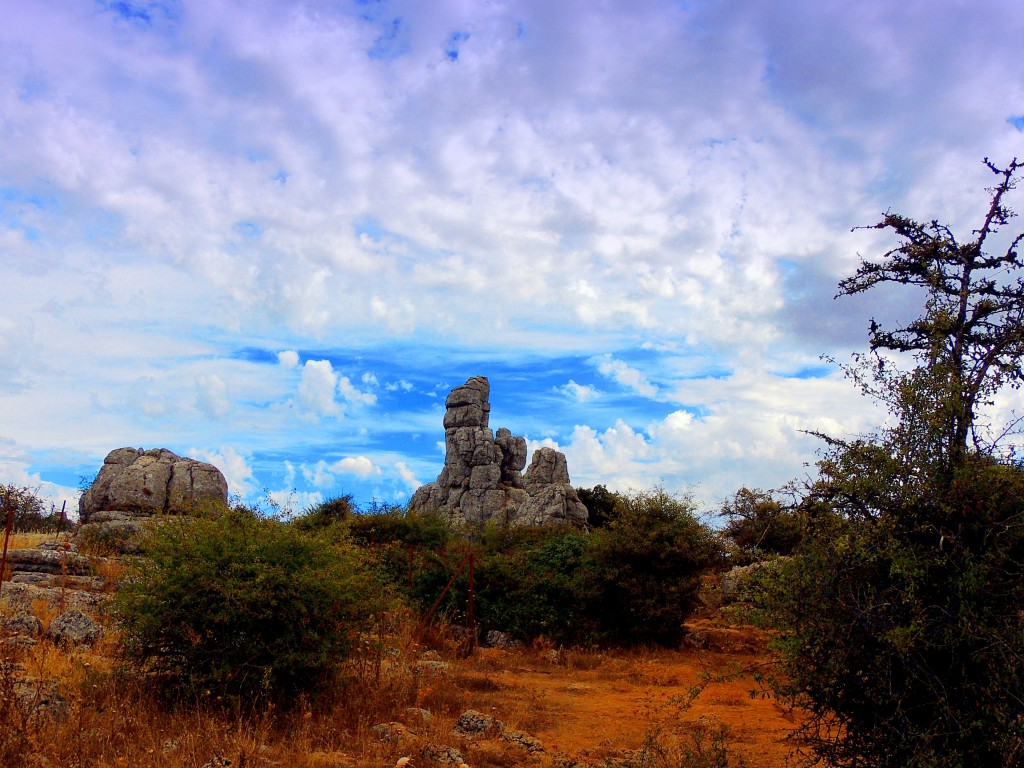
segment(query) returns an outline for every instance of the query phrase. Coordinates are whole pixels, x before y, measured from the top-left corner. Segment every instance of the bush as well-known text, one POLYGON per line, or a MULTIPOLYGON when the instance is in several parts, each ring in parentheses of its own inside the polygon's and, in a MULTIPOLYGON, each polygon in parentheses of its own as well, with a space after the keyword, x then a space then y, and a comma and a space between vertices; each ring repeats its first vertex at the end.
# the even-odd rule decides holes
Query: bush
POLYGON ((526 640, 543 636, 560 643, 590 644, 595 641, 596 626, 589 582, 593 574, 590 558, 590 536, 572 528, 545 527, 507 530, 486 541, 481 563, 476 572, 477 616, 486 629, 497 629, 526 640))
POLYGON ((690 497, 676 497, 660 489, 648 492, 635 492, 621 496, 614 519, 604 528, 594 532, 590 543, 593 574, 590 598, 594 616, 599 620, 601 639, 606 642, 629 645, 655 643, 670 646, 678 644, 684 635, 683 622, 695 609, 702 573, 722 564, 723 554, 715 535, 696 518, 696 504, 690 497))
POLYGON ((299 517, 294 520, 294 524, 301 529, 308 530, 327 527, 344 521, 350 518, 355 512, 351 494, 345 494, 314 505, 305 510, 299 517))
POLYGON ((366 566, 364 556, 337 531, 326 534, 313 533, 270 519, 265 519, 242 507, 213 516, 197 518, 171 517, 147 535, 144 553, 134 564, 116 600, 126 651, 146 668, 165 677, 182 691, 279 698, 290 693, 315 690, 329 681, 373 615, 383 607, 382 590, 366 566))
POLYGON ((1019 467, 1000 465, 987 457, 975 457, 961 468, 951 493, 890 494, 884 514, 876 517, 817 515, 806 544, 773 574, 773 585, 763 593, 765 614, 783 633, 778 645, 786 675, 775 682, 777 692, 809 713, 801 736, 820 754, 837 766, 862 766, 866 755, 879 760, 871 765, 919 766, 1011 765, 1024 744, 1020 680, 1024 647, 1024 471, 1019 467))
MULTIPOLYGON (((14 509, 13 530, 23 533, 39 533, 56 531, 61 525, 61 512, 51 504, 48 511, 44 503, 32 489, 9 484, 0 486, 0 530, 6 525, 6 516, 9 509, 14 509)), ((65 519, 63 527, 68 527, 65 519)))
POLYGON ((801 541, 804 534, 804 518, 798 511, 787 508, 770 493, 756 489, 752 490, 743 487, 723 503, 718 516, 726 518, 723 534, 739 551, 738 565, 756 561, 766 556, 779 555, 791 555, 801 541))

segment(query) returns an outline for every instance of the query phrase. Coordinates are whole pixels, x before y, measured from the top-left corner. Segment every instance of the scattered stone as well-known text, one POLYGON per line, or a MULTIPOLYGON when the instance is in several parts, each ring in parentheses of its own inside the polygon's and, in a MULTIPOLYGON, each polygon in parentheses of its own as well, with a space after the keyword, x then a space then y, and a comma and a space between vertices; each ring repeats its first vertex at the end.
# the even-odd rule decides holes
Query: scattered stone
POLYGON ((4 582, 2 600, 16 610, 29 610, 37 603, 44 603, 52 608, 65 609, 92 610, 111 599, 111 595, 99 592, 55 587, 42 587, 27 583, 4 582))
POLYGON ((502 732, 501 737, 504 741, 523 748, 532 754, 546 751, 545 750, 540 740, 524 732, 512 730, 506 730, 502 732))
POLYGON ((46 634, 54 642, 61 645, 80 646, 89 646, 95 643, 103 634, 103 629, 94 619, 78 610, 70 610, 62 614, 51 622, 46 634))
POLYGON ((381 723, 371 726, 371 732, 378 741, 395 744, 414 737, 415 733, 401 723, 395 722, 381 723))
POLYGON ((470 709, 461 714, 452 730, 453 734, 469 739, 476 739, 495 735, 503 732, 503 725, 494 718, 478 711, 470 709))
POLYGON ((431 661, 438 661, 443 660, 439 652, 431 649, 421 652, 419 656, 420 660, 431 661))
POLYGON ((54 550, 38 548, 8 550, 7 562, 13 573, 38 573, 58 576, 91 574, 94 569, 89 559, 81 556, 70 550, 54 550))
POLYGON ((453 765, 457 766, 465 763, 464 757, 459 750, 449 746, 427 744, 421 750, 420 755, 425 761, 443 765, 453 765))
POLYGON ((215 756, 201 768, 227 768, 233 764, 230 759, 219 756, 215 756))
POLYGON ((42 634, 43 628, 42 622, 37 618, 26 611, 22 611, 11 617, 4 619, 0 619, 0 630, 11 635, 32 638, 37 637, 42 634))
POLYGON ((450 668, 449 663, 441 661, 425 660, 419 660, 413 665, 416 670, 430 675, 441 677, 448 675, 450 668))
POLYGON ((485 635, 484 644, 489 647, 497 648, 503 650, 509 650, 520 647, 522 644, 504 632, 496 630, 489 630, 485 635))
POLYGON ((410 707, 405 710, 406 718, 420 725, 430 724, 433 720, 433 714, 427 709, 416 707, 410 707))
POLYGON ((102 590, 105 586, 105 578, 98 576, 70 576, 31 572, 19 572, 11 575, 10 583, 28 584, 39 587, 60 589, 91 590, 95 591, 102 590))
POLYGON ((64 719, 70 711, 70 706, 68 702, 59 692, 56 684, 31 678, 22 678, 15 681, 14 687, 15 699, 20 709, 30 717, 46 717, 58 720, 64 719))
POLYGON ((499 428, 496 437, 489 428, 489 381, 484 377, 472 377, 463 385, 453 389, 446 400, 446 411, 443 421, 446 449, 444 466, 436 481, 417 489, 409 506, 428 512, 445 515, 457 523, 485 523, 494 520, 511 525, 539 525, 565 523, 585 529, 588 513, 570 483, 565 456, 551 448, 538 448, 524 477, 522 471, 526 464, 527 447, 525 437, 513 436, 507 428, 499 428))
POLYGON ((0 642, 1 647, 19 650, 24 650, 33 647, 38 644, 35 638, 22 635, 16 635, 5 638, 0 642))

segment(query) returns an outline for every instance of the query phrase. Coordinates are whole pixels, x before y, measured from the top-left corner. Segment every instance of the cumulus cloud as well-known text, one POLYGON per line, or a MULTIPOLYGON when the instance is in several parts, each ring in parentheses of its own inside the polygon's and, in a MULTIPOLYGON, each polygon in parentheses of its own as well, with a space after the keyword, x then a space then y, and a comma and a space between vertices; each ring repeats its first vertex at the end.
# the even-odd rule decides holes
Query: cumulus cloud
POLYGON ((644 397, 653 398, 657 396, 658 392, 657 388, 651 384, 642 372, 630 366, 623 361, 613 358, 609 353, 598 359, 598 371, 603 375, 644 397))
POLYGON ((554 389, 570 398, 582 403, 585 403, 600 397, 600 392, 590 385, 580 385, 571 379, 568 383, 554 389))
POLYGON ((368 458, 364 456, 358 456, 356 457, 347 457, 336 462, 330 465, 331 470, 340 474, 350 474, 363 479, 381 474, 381 469, 377 466, 368 458))
POLYGON ((303 367, 298 391, 300 404, 309 412, 317 416, 332 416, 339 417, 343 415, 345 408, 335 400, 335 391, 338 384, 338 378, 330 361, 326 360, 307 360, 303 367))
POLYGON ((149 25, 127 26, 117 3, 79 14, 42 0, 26 0, 0 24, 0 145, 17 150, 0 153, 3 316, 0 320, 0 435, 26 447, 28 476, 55 465, 40 457, 62 445, 100 458, 112 445, 186 441, 215 427, 218 443, 252 446, 250 461, 279 464, 283 454, 318 476, 308 424, 295 424, 290 414, 329 421, 331 449, 358 456, 370 435, 414 452, 404 435, 423 431, 418 413, 368 413, 378 391, 406 393, 401 408, 422 406, 411 381, 443 380, 483 357, 507 371, 529 360, 552 368, 589 359, 627 409, 653 399, 678 411, 652 420, 616 413, 582 418, 614 399, 569 379, 561 374, 526 393, 578 408, 545 428, 575 448, 596 483, 607 470, 626 483, 663 478, 723 487, 729 475, 761 483, 814 459, 814 442, 792 437, 796 428, 851 425, 851 394, 765 372, 861 345, 872 305, 886 312, 916 307, 903 301, 831 302, 835 284, 858 260, 891 247, 874 232, 848 232, 889 209, 974 227, 979 189, 991 181, 977 160, 1018 155, 1021 132, 1012 120, 1024 102, 1024 62, 1018 54, 1024 19, 1014 3, 947 3, 923 26, 912 4, 866 13, 851 4, 624 2, 589 4, 438 2, 402 5, 402 35, 387 37, 385 11, 355 12, 343 4, 243 3, 234 0, 190 6, 188 14, 152 13, 149 25), (389 358, 372 374, 341 376, 327 359, 299 360, 315 344, 314 358, 389 358), (698 356, 732 378, 703 381, 684 370, 698 356), (640 364, 616 349, 677 350, 640 364))
POLYGON ((229 493, 244 498, 250 496, 256 489, 256 485, 253 470, 248 458, 232 446, 222 446, 220 450, 189 449, 188 455, 204 460, 214 465, 221 471, 228 483, 229 493))
MULTIPOLYGON (((338 390, 346 402, 359 405, 373 405, 376 401, 376 395, 371 392, 365 392, 357 389, 346 376, 341 376, 338 380, 338 390)), ((366 380, 364 376, 364 384, 366 380)))
POLYGON ((422 485, 404 461, 398 461, 393 465, 403 483, 411 490, 415 491, 422 485))

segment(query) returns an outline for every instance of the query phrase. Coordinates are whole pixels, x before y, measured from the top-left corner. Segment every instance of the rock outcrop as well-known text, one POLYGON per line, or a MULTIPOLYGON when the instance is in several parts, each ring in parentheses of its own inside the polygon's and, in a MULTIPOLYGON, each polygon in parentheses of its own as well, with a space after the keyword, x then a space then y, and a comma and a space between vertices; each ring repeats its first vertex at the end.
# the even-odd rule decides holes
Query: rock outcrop
POLYGON ((113 549, 132 551, 132 542, 144 521, 157 515, 185 514, 213 506, 227 505, 228 489, 224 475, 212 464, 181 457, 166 449, 118 448, 109 453, 98 475, 79 500, 79 517, 84 535, 111 544, 113 549))
POLYGON ((446 454, 444 466, 437 480, 418 489, 411 500, 412 508, 445 515, 459 523, 481 523, 496 521, 513 525, 542 525, 562 522, 585 528, 588 513, 570 483, 565 455, 550 448, 541 448, 535 451, 530 467, 525 472, 527 449, 525 438, 512 435, 509 429, 499 427, 496 437, 489 427, 489 381, 484 377, 472 377, 464 385, 454 388, 447 397, 444 421, 446 454))

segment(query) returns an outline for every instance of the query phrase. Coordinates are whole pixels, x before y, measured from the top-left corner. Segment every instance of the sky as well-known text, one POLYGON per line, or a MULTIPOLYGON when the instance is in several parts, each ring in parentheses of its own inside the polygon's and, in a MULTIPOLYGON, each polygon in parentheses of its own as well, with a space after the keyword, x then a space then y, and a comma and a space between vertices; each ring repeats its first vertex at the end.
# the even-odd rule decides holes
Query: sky
MULTIPOLYGON (((891 290, 834 300, 838 281, 896 244, 885 232, 865 228, 889 209, 968 232, 979 223, 993 178, 981 162, 1024 156, 1024 10, 1017 0, 814 0, 431 0, 0 0, 0 463, 0 482, 27 486, 70 509, 109 451, 124 446, 167 449, 216 464, 244 502, 271 501, 293 511, 347 493, 359 504, 401 504, 443 468, 443 398, 472 375, 490 378, 491 425, 565 452, 574 485, 690 493, 709 511, 742 486, 770 489, 812 475, 823 444, 808 431, 847 437, 871 432, 885 414, 855 391, 838 365, 866 346, 868 322, 914 317, 923 297, 891 290)), ((1001 413, 1019 405, 1018 392, 996 403, 1001 413)))

